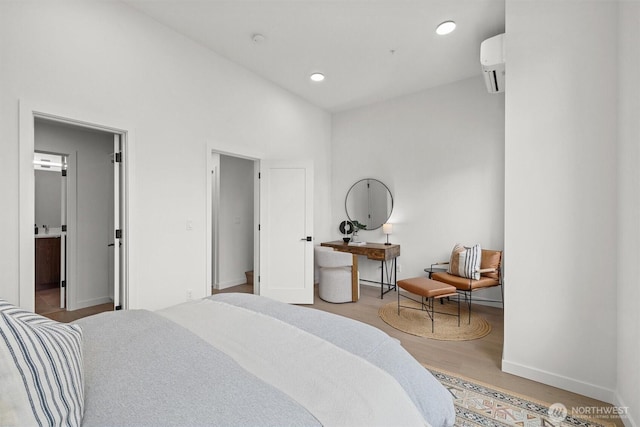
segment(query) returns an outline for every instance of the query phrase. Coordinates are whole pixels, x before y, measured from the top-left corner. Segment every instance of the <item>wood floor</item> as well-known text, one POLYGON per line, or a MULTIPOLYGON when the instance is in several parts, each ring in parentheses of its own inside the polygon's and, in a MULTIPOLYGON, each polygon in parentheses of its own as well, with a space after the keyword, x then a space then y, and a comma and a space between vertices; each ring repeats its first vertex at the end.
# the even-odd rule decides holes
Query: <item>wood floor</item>
MULTIPOLYGON (((503 332, 503 322, 502 309, 478 305, 473 306, 474 312, 480 314, 491 324, 492 332, 484 338, 470 341, 439 341, 407 334, 392 328, 380 319, 377 314, 379 307, 395 300, 396 294, 392 292, 388 294, 381 301, 379 288, 370 286, 361 286, 361 299, 355 303, 334 304, 325 302, 316 296, 314 304, 309 307, 341 315, 375 326, 401 341, 404 348, 420 362, 441 370, 445 370, 550 404, 563 403, 570 411, 572 407, 600 407, 612 405, 583 396, 502 372, 500 368, 502 356, 503 332)), ((250 285, 240 285, 219 292, 241 292, 254 293, 250 285)), ((621 419, 612 420, 616 425, 623 426, 621 419)))
POLYGON ((53 320, 67 323, 85 317, 107 311, 114 311, 113 303, 103 304, 72 311, 60 308, 60 290, 58 286, 53 288, 35 290, 35 312, 53 320))

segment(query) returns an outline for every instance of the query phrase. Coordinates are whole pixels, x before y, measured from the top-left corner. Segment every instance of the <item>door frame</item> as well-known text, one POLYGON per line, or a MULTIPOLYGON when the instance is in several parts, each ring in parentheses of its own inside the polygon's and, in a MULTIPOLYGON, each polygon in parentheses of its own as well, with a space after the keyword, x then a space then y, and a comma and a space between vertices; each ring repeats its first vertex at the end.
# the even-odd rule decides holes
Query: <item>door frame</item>
MULTIPOLYGON (((260 208, 259 189, 260 184, 258 176, 260 169, 260 161, 264 158, 264 154, 255 150, 239 148, 231 146, 225 146, 218 143, 208 142, 206 154, 206 189, 205 206, 206 266, 206 279, 204 295, 209 297, 212 293, 212 285, 213 249, 214 241, 212 235, 214 224, 215 213, 213 209, 213 183, 211 170, 216 166, 212 158, 212 154, 225 155, 254 161, 254 258, 253 256, 254 263, 253 267, 254 271, 254 294, 259 295, 259 285, 260 243, 258 228, 260 208)), ((219 177, 219 167, 218 169, 218 179, 219 177)))
POLYGON ((121 300, 122 308, 136 307, 138 302, 129 297, 134 296, 129 287, 133 267, 129 261, 131 250, 131 224, 130 217, 132 193, 132 178, 134 174, 133 150, 130 148, 134 139, 133 127, 118 120, 108 117, 102 112, 77 111, 63 104, 51 104, 22 99, 19 102, 19 293, 19 306, 30 311, 35 311, 35 267, 33 227, 35 215, 35 208, 33 164, 33 154, 35 147, 35 120, 40 119, 68 124, 74 126, 98 130, 121 135, 122 141, 122 152, 124 157, 125 179, 121 200, 124 204, 122 227, 125 231, 122 240, 125 250, 123 256, 123 294, 121 300))

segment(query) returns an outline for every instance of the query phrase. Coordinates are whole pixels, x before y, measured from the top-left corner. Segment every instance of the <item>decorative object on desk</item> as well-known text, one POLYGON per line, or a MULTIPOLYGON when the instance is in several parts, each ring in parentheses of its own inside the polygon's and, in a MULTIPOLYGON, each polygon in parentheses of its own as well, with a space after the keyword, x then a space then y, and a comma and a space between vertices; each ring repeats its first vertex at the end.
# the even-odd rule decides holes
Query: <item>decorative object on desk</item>
MULTIPOLYGON (((472 313, 469 324, 462 322, 459 327, 457 317, 450 315, 445 315, 435 312, 435 322, 436 326, 433 333, 431 327, 431 320, 426 312, 419 310, 421 304, 411 301, 403 302, 403 305, 413 306, 418 309, 401 308, 398 316, 398 303, 394 301, 380 307, 378 314, 383 321, 394 328, 412 335, 446 341, 461 341, 479 339, 491 333, 491 325, 478 314, 472 313)), ((454 314, 457 310, 457 305, 452 301, 445 301, 443 305, 438 304, 438 310, 454 314)))
POLYGON ((463 377, 428 365, 422 364, 449 392, 453 398, 456 411, 455 427, 474 426, 502 426, 511 427, 534 426, 550 426, 565 427, 572 426, 591 427, 616 426, 612 420, 602 421, 594 417, 582 414, 575 416, 570 413, 560 422, 552 417, 553 413, 551 405, 520 394, 475 380, 463 377))
POLYGON ((352 242, 356 242, 358 241, 357 236, 358 238, 358 231, 367 229, 367 225, 363 224, 356 220, 352 220, 351 222, 354 226, 354 230, 351 239, 352 242))
POLYGON ((386 236, 386 241, 385 245, 389 245, 391 244, 389 241, 389 235, 392 234, 393 230, 393 228, 392 224, 388 223, 384 223, 382 227, 383 234, 387 235, 386 236))
POLYGON ((355 228, 353 223, 351 221, 345 220, 339 224, 339 229, 340 233, 344 235, 348 235, 353 233, 355 228))
POLYGON ((388 187, 379 180, 371 178, 367 178, 358 181, 351 187, 347 193, 345 200, 345 210, 348 218, 353 222, 356 217, 363 221, 368 230, 374 230, 380 228, 389 218, 393 209, 393 197, 388 187))
POLYGON ((353 223, 347 220, 343 220, 339 225, 339 230, 340 232, 343 236, 342 240, 346 243, 347 243, 352 239, 348 236, 353 233, 355 229, 353 223))
POLYGON ((340 234, 342 234, 342 241, 348 244, 350 239, 349 234, 353 233, 355 229, 352 222, 348 220, 346 220, 341 222, 338 226, 338 230, 340 230, 340 234))

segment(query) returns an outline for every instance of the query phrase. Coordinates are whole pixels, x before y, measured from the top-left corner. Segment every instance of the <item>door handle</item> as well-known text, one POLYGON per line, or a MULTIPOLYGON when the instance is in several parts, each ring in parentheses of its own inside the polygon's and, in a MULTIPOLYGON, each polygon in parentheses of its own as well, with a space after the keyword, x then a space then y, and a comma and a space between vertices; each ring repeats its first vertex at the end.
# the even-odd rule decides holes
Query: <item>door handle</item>
POLYGON ((310 242, 312 241, 312 237, 310 236, 306 236, 306 238, 299 239, 302 241, 306 241, 310 242))

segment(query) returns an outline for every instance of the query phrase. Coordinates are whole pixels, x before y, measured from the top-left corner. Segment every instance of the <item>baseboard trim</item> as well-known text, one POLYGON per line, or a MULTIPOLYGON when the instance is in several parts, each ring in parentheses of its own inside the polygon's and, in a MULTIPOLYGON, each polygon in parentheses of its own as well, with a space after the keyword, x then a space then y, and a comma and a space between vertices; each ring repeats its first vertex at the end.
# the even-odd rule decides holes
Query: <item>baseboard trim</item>
POLYGON ((610 389, 571 378, 556 374, 502 359, 502 371, 508 373, 562 389, 596 399, 613 405, 617 405, 618 399, 615 391, 610 389))
POLYGON ((223 282, 219 283, 216 289, 219 290, 223 290, 234 286, 241 285, 246 283, 246 278, 241 278, 243 279, 237 279, 223 282))
POLYGON ((113 303, 113 299, 110 297, 99 297, 101 298, 97 298, 83 301, 78 301, 75 310, 81 309, 98 305, 109 303, 113 303))
POLYGON ((623 416, 621 416, 621 419, 626 427, 637 427, 637 425, 635 421, 631 415, 628 410, 629 406, 625 404, 625 403, 619 394, 620 393, 615 393, 616 403, 615 405, 622 408, 627 408, 627 413, 623 416))

